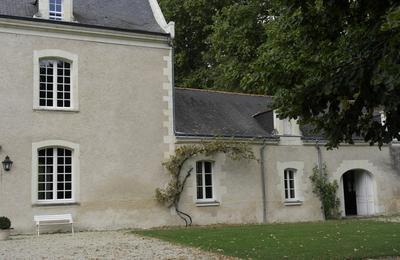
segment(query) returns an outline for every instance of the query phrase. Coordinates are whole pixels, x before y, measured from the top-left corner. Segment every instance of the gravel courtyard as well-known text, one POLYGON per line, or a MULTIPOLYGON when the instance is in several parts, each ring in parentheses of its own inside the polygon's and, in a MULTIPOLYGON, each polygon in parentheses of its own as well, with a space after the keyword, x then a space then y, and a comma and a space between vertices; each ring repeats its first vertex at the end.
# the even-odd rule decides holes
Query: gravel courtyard
POLYGON ((228 258, 201 251, 193 248, 186 248, 158 240, 140 237, 136 235, 128 233, 128 231, 114 231, 110 232, 87 232, 77 233, 73 236, 70 234, 54 234, 37 236, 11 236, 11 239, 6 241, 0 241, 0 259, 228 259, 228 258))

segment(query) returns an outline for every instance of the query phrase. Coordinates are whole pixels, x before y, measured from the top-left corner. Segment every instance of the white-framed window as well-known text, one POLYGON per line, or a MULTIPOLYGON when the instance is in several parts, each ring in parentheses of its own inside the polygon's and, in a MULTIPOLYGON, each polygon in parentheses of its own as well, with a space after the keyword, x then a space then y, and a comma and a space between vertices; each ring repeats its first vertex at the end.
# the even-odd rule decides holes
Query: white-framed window
POLYGON ((213 163, 209 161, 197 161, 196 164, 196 194, 197 201, 213 201, 214 199, 213 175, 213 163))
POLYGON ((50 147, 48 148, 43 148, 38 150, 38 201, 53 201, 72 200, 72 180, 73 174, 72 167, 73 163, 72 156, 72 150, 60 147, 50 147))
POLYGON ((63 20, 63 0, 49 0, 49 19, 52 20, 63 20))
POLYGON ((34 52, 34 100, 33 104, 35 109, 40 110, 53 110, 74 111, 78 111, 79 107, 78 102, 78 59, 77 55, 67 52, 59 50, 43 50, 34 52))
POLYGON ((79 178, 79 145, 63 141, 47 141, 39 143, 34 143, 32 153, 32 172, 33 176, 32 181, 32 202, 35 204, 73 203, 77 201, 78 193, 78 187, 77 182, 79 178))
POLYGON ((285 200, 294 200, 296 199, 296 195, 295 178, 296 170, 294 169, 285 169, 284 172, 284 186, 285 196, 285 200))
POLYGON ((67 61, 60 60, 46 59, 42 59, 39 61, 40 71, 40 78, 39 101, 39 106, 44 107, 71 108, 71 63, 67 61))

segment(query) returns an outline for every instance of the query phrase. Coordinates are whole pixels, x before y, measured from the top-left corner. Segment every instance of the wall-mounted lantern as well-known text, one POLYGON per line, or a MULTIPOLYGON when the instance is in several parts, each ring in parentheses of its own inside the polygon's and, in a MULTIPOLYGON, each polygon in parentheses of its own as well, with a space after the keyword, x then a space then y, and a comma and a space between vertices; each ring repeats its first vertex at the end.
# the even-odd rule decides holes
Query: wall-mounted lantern
POLYGON ((6 171, 10 171, 11 167, 12 167, 13 161, 10 160, 9 156, 6 156, 4 161, 2 162, 3 166, 3 169, 6 171))

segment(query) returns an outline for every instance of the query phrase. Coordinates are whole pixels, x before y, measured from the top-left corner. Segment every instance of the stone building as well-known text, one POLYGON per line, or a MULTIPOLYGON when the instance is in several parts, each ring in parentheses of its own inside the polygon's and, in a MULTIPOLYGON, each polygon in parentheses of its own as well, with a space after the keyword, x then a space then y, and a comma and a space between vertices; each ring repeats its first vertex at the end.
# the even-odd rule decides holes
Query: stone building
POLYGON ((311 190, 309 176, 318 160, 325 161, 332 178, 340 182, 340 195, 343 215, 369 215, 398 213, 400 206, 400 178, 395 144, 378 149, 361 143, 351 146, 344 145, 339 150, 327 151, 323 148, 323 140, 300 129, 294 121, 278 120, 274 112, 268 109, 270 97, 173 88, 173 51, 171 43, 174 36, 174 24, 166 22, 156 0, 1 0, 0 5, 0 145, 0 160, 8 156, 14 162, 9 172, 1 167, 0 178, 0 214, 11 218, 15 232, 33 232, 33 215, 71 213, 79 229, 94 229, 143 228, 182 224, 173 211, 155 201, 155 189, 164 186, 169 178, 161 164, 178 145, 191 144, 218 136, 249 142, 258 158, 263 162, 233 162, 220 153, 212 158, 195 158, 185 164, 185 170, 192 167, 197 172, 190 177, 182 197, 181 208, 193 216, 194 224, 279 222, 317 220, 321 219, 320 203, 311 190), (316 139, 321 146, 319 156, 316 147, 316 139))

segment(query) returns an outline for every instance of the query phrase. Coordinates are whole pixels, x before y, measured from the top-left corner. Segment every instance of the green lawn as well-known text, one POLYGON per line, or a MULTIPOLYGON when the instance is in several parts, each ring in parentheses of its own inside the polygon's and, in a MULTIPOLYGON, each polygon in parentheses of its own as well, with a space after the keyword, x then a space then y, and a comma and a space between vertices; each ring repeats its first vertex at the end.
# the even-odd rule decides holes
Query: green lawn
POLYGON ((280 224, 260 225, 226 226, 185 228, 141 231, 134 231, 135 234, 163 239, 172 242, 195 247, 231 256, 256 259, 279 259, 283 258, 298 259, 338 259, 347 258, 356 259, 369 257, 390 256, 400 256, 400 223, 388 223, 360 220, 350 221, 333 221, 313 223, 280 224))

